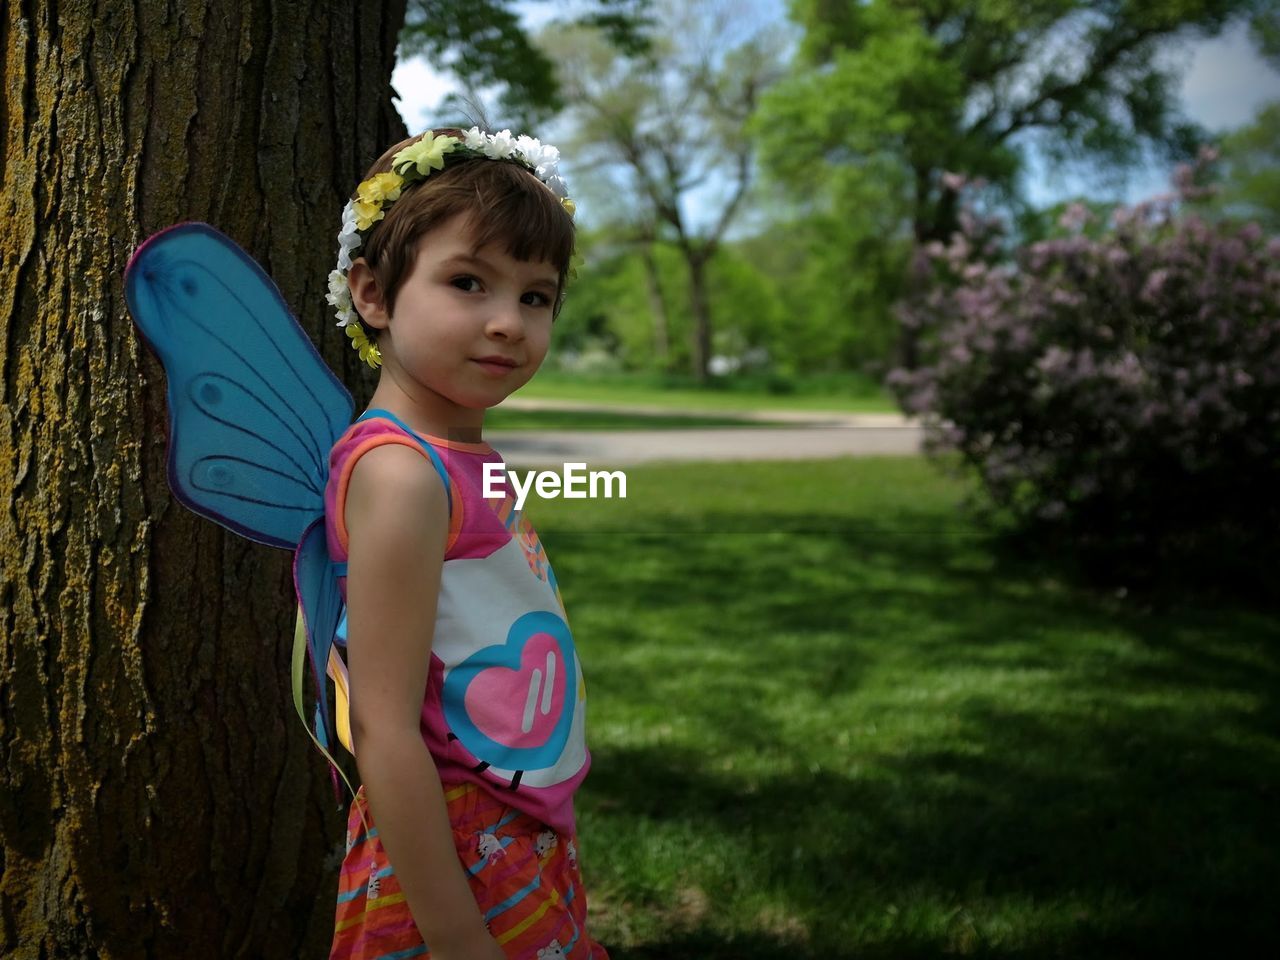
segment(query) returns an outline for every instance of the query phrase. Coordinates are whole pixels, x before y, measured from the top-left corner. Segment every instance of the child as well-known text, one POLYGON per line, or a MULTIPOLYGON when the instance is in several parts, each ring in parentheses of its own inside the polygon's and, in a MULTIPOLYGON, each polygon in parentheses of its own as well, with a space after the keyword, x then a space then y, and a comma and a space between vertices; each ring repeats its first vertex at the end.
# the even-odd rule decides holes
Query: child
POLYGON ((539 540, 511 497, 485 500, 483 464, 502 460, 481 438, 484 412, 529 381, 545 357, 564 288, 574 241, 573 206, 556 171, 558 152, 529 138, 472 131, 433 130, 393 147, 373 165, 345 212, 338 267, 330 276, 330 300, 360 355, 381 373, 370 407, 332 447, 326 502, 327 538, 347 604, 346 671, 337 657, 330 661, 341 704, 349 691, 349 725, 339 719, 339 731, 356 758, 362 784, 350 808, 331 959, 430 957, 436 960, 608 958, 586 929, 586 903, 578 868, 572 796, 590 764, 584 741, 584 685, 556 581, 539 540))

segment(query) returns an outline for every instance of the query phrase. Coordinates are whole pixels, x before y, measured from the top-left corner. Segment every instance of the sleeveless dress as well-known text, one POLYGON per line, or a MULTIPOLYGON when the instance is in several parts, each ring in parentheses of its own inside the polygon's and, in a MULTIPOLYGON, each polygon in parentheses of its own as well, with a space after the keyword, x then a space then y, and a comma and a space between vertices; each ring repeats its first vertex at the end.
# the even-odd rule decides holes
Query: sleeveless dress
MULTIPOLYGON (((344 507, 351 472, 361 455, 384 443, 401 443, 420 451, 437 471, 448 493, 450 517, 433 637, 423 638, 433 649, 420 720, 422 737, 439 771, 457 852, 489 930, 510 959, 607 958, 607 953, 586 934, 586 901, 579 872, 572 797, 591 763, 584 736, 585 685, 555 576, 535 531, 519 510, 504 473, 484 466, 503 461, 489 444, 456 442, 419 434, 386 410, 369 410, 349 428, 332 448, 326 500, 327 545, 345 598, 347 546, 344 507), (499 497, 484 498, 486 478, 499 497)), ((347 849, 340 873, 331 960, 389 960, 430 956, 405 902, 361 786, 348 816, 347 849)), ((336 648, 328 664, 337 694, 339 737, 357 757, 360 744, 351 742, 345 667, 336 648)), ((338 630, 338 646, 345 646, 345 617, 338 630)))

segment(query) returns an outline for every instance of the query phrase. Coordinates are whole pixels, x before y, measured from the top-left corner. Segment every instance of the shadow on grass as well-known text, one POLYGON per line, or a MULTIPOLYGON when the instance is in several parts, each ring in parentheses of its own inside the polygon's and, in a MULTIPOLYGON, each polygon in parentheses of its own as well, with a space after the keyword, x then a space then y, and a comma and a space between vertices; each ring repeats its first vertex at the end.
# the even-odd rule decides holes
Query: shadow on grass
POLYGON ((1273 618, 1237 608, 1195 606, 1157 614, 1040 580, 1038 572, 1004 565, 973 530, 922 511, 898 510, 877 517, 837 518, 818 513, 709 513, 677 532, 556 533, 557 560, 577 634, 592 637, 593 700, 641 715, 654 704, 694 731, 693 743, 597 744, 583 805, 595 829, 714 837, 750 862, 720 882, 713 868, 681 867, 711 895, 712 911, 613 951, 615 960, 643 958, 996 957, 1242 956, 1280 942, 1273 882, 1280 842, 1275 811, 1280 789, 1279 627, 1273 618), (747 896, 753 883, 787 916, 801 917, 803 933, 737 927, 715 916, 718 906, 747 896), (917 717, 906 691, 917 676, 924 685, 917 717), (927 718, 946 729, 942 736, 912 728, 927 718), (930 905, 932 919, 906 916, 919 903, 930 905), (742 773, 717 762, 737 751, 742 773))

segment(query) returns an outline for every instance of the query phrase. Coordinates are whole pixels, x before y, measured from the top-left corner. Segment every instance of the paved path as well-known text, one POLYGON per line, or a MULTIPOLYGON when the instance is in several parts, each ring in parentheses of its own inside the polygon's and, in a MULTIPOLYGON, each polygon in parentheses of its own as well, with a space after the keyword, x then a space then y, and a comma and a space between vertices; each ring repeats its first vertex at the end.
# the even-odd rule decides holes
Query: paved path
POLYGON ((919 425, 897 413, 844 414, 825 411, 771 411, 747 413, 718 410, 674 410, 670 408, 542 401, 511 398, 502 404, 507 409, 603 410, 644 414, 725 416, 769 424, 788 423, 796 426, 689 428, 629 430, 498 430, 486 432, 486 439, 515 467, 562 467, 565 462, 584 462, 589 469, 666 460, 698 460, 707 461, 807 459, 878 455, 908 455, 920 453, 922 434, 919 425))

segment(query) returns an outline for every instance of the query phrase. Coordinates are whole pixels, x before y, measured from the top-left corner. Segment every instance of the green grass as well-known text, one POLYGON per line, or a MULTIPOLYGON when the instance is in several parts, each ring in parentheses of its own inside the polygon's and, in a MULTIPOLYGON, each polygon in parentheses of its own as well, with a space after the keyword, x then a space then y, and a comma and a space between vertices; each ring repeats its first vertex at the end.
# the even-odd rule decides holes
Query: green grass
POLYGON ((749 421, 740 417, 672 414, 640 414, 598 410, 522 410, 497 407, 486 411, 484 429, 501 430, 623 430, 648 429, 683 429, 730 426, 747 426, 763 428, 793 426, 795 424, 749 421))
POLYGON ((857 412, 898 412, 897 403, 874 381, 858 375, 830 375, 791 379, 748 377, 717 378, 710 386, 698 387, 690 377, 649 374, 575 374, 545 368, 517 395, 529 399, 581 401, 604 404, 639 404, 710 411, 775 410, 811 410, 857 412))
POLYGON ((528 507, 553 561, 586 670, 593 769, 579 797, 580 834, 595 931, 618 960, 743 960, 973 956, 997 958, 1243 957, 1269 955, 1280 934, 1274 894, 1280 797, 1280 623, 1260 612, 1186 602, 1180 611, 1149 612, 1121 599, 1087 593, 1001 561, 983 535, 956 510, 964 489, 918 458, 629 468, 627 501, 534 500, 528 507))

